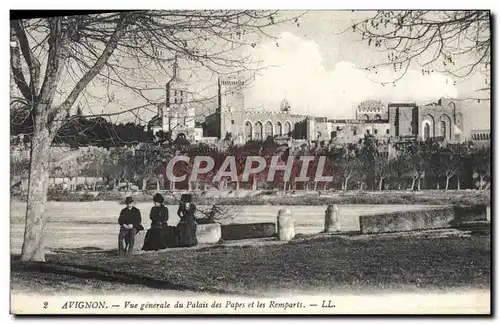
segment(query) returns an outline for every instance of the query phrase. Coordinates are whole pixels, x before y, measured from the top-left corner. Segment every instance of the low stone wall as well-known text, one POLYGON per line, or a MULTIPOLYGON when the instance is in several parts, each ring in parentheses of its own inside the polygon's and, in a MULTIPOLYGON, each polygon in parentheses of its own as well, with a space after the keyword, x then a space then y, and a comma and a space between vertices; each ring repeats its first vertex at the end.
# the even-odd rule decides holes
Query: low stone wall
POLYGON ((220 241, 221 237, 221 226, 218 222, 213 224, 205 224, 197 225, 196 234, 198 244, 214 244, 220 241))
POLYGON ((255 238, 261 238, 276 237, 276 223, 253 223, 251 224, 233 224, 225 225, 221 226, 223 240, 235 240, 255 238))
POLYGON ((487 221, 488 215, 488 206, 480 205, 474 206, 458 206, 454 207, 455 219, 453 225, 458 226, 464 225, 468 223, 482 222, 487 221))
POLYGON ((425 230, 445 228, 458 228, 469 223, 487 221, 487 213, 486 206, 457 206, 455 207, 443 207, 441 208, 399 212, 359 217, 360 227, 361 234, 368 234, 425 230))

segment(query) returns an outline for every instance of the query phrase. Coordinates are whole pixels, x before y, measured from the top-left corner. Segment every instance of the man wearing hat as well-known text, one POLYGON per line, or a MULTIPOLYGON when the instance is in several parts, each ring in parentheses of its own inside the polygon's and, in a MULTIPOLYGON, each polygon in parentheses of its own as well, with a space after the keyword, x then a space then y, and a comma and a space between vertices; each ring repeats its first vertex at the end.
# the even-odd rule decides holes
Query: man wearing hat
POLYGON ((126 207, 120 211, 120 215, 118 221, 120 228, 118 240, 118 247, 120 256, 123 256, 125 254, 131 255, 133 251, 135 241, 135 237, 138 231, 144 228, 141 225, 141 215, 140 210, 133 206, 133 201, 132 197, 126 197, 125 201, 126 207), (125 241, 125 246, 123 241, 125 241))

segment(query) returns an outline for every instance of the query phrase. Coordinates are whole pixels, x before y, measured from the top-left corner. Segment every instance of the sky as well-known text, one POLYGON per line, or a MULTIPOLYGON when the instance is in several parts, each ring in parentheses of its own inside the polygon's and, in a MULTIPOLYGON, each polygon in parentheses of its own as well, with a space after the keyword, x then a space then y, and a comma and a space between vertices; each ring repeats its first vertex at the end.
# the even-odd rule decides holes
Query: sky
MULTIPOLYGON (((258 105, 265 101, 265 106, 277 109, 281 100, 285 98, 289 101, 294 112, 312 114, 321 116, 354 118, 355 108, 362 100, 376 99, 385 102, 407 101, 421 103, 428 103, 436 101, 441 97, 462 98, 478 96, 475 89, 484 87, 484 77, 480 75, 463 80, 456 80, 445 75, 437 73, 422 75, 420 66, 415 66, 407 72, 403 79, 396 83, 383 86, 373 80, 392 80, 390 71, 379 70, 378 79, 371 73, 363 69, 369 65, 382 59, 381 54, 359 39, 358 35, 350 31, 349 27, 361 17, 352 11, 334 12, 310 12, 300 19, 300 27, 286 26, 279 34, 279 47, 273 42, 264 42, 257 47, 254 55, 264 61, 264 65, 274 66, 256 78, 253 88, 248 90, 248 104, 258 105)), ((479 114, 485 116, 489 126, 489 110, 487 106, 479 114)))
MULTIPOLYGON (((364 100, 380 100, 384 102, 415 102, 424 104, 437 101, 441 97, 461 98, 478 97, 476 89, 484 87, 484 76, 478 75, 463 79, 454 79, 442 74, 422 75, 420 66, 412 66, 403 78, 395 84, 388 83, 383 86, 378 81, 391 81, 395 76, 388 70, 379 70, 378 75, 365 71, 365 67, 383 60, 386 53, 380 53, 360 39, 359 35, 352 32, 350 28, 354 22, 372 13, 354 13, 350 11, 311 11, 299 18, 299 27, 295 22, 272 27, 268 32, 278 39, 268 39, 257 43, 255 47, 247 47, 242 54, 248 55, 262 67, 267 67, 258 72, 245 91, 245 109, 277 111, 283 98, 290 103, 293 113, 338 118, 355 118, 355 107, 364 100)), ((180 60, 181 74, 198 98, 216 96, 217 75, 201 71, 195 71, 189 68, 187 63, 180 60)), ((86 99, 93 113, 116 111, 140 105, 141 101, 136 96, 132 96, 122 91, 117 91, 111 98, 107 96, 102 100, 86 99)), ((473 123, 472 129, 489 128, 489 104, 481 104, 467 110, 465 119, 473 123)), ((160 101, 164 96, 164 80, 159 80, 158 90, 154 93, 160 101)), ((153 111, 142 110, 140 122, 144 123, 154 115, 153 111)), ((115 121, 137 120, 137 116, 128 114, 115 117, 115 121)), ((88 92, 103 98, 99 86, 89 87, 88 92)), ((282 12, 282 17, 295 17, 300 12, 282 12)), ((212 111, 215 101, 206 102, 212 111)))

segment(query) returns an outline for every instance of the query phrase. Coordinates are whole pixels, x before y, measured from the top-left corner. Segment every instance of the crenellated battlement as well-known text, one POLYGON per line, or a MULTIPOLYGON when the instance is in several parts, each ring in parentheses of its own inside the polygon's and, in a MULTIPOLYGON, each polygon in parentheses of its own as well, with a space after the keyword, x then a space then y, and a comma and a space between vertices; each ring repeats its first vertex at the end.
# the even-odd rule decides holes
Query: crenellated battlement
POLYGON ((290 114, 286 112, 277 111, 257 110, 249 110, 244 112, 246 113, 244 114, 251 115, 262 115, 267 114, 273 116, 285 116, 293 118, 303 118, 305 119, 309 117, 310 118, 315 118, 314 116, 295 114, 290 114))
POLYGON ((241 86, 245 85, 245 81, 241 80, 221 80, 218 82, 222 85, 226 85, 241 86))
POLYGON ((387 109, 379 107, 361 107, 363 108, 358 108, 357 111, 359 113, 379 113, 386 112, 387 110, 387 109))

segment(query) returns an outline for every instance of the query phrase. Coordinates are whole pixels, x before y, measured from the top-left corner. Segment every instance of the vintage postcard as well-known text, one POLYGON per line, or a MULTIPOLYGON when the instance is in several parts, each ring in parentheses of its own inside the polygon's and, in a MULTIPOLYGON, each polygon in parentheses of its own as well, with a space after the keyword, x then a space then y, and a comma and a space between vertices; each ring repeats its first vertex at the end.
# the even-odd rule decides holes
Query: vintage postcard
POLYGON ((66 11, 57 13, 11 11, 10 30, 10 295, 10 312, 15 315, 124 314, 463 314, 490 315, 491 311, 491 126, 490 115, 491 12, 486 10, 448 11, 275 10, 156 10, 92 12, 66 11))

